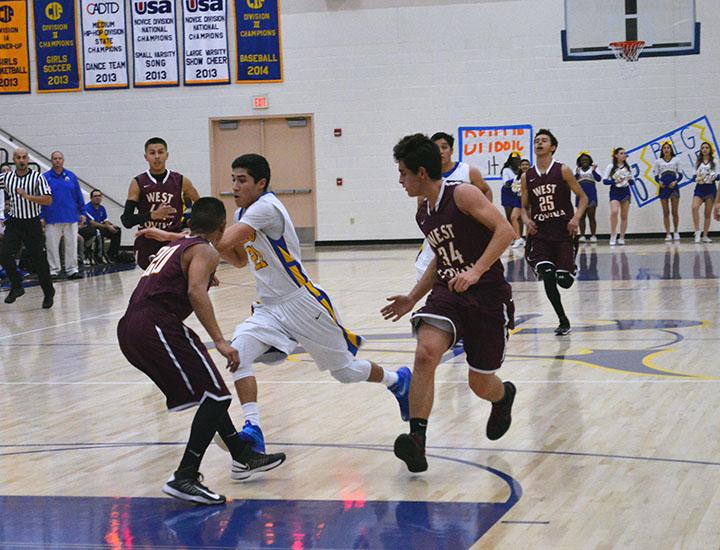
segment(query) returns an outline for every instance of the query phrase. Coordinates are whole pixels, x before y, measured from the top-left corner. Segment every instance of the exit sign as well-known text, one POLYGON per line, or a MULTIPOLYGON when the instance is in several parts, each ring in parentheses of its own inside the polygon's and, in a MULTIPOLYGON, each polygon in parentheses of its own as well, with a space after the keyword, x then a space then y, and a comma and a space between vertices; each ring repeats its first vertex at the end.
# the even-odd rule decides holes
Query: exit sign
POLYGON ((253 96, 252 101, 254 109, 267 109, 269 106, 268 98, 265 94, 261 96, 253 96))

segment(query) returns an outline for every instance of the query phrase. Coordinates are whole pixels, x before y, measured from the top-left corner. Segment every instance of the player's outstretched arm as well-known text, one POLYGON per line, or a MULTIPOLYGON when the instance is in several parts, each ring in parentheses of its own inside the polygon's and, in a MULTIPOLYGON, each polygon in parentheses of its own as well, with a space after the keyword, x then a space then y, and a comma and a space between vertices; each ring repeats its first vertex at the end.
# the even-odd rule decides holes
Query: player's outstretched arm
POLYGON ((244 249, 244 243, 255 239, 255 230, 250 226, 244 223, 240 222, 227 228, 224 233, 222 238, 216 247, 221 256, 227 261, 236 267, 241 268, 248 264, 248 260, 247 255, 244 249))
POLYGON ((183 263, 187 262, 188 297, 198 319, 206 330, 213 341, 217 350, 228 360, 227 366, 232 371, 236 370, 239 364, 239 356, 237 351, 229 345, 223 336, 216 319, 213 306, 208 293, 208 284, 219 263, 220 255, 210 245, 198 244, 187 249, 184 253, 183 263))
POLYGON ((431 290, 436 278, 436 268, 437 258, 433 258, 420 280, 407 295, 394 295, 387 298, 390 303, 381 309, 381 313, 384 319, 395 322, 401 318, 410 311, 417 302, 431 290))
POLYGON ((511 225, 495 206, 487 200, 477 188, 467 185, 460 185, 455 189, 454 200, 459 210, 485 226, 492 231, 493 235, 484 252, 470 270, 459 274, 448 282, 448 288, 455 292, 463 292, 478 281, 481 276, 498 260, 515 238, 515 234, 511 225))
POLYGON ((162 230, 155 227, 150 227, 139 230, 135 234, 135 238, 142 236, 146 238, 163 242, 173 242, 183 238, 189 234, 189 230, 185 230, 179 233, 162 230))
POLYGON ((471 183, 481 190, 481 191, 491 203, 493 199, 493 194, 491 189, 484 179, 480 170, 476 167, 471 167, 469 173, 471 183))
POLYGON ((582 217, 587 207, 588 201, 587 195, 577 181, 574 175, 568 166, 563 165, 562 170, 563 179, 579 199, 578 206, 572 219, 568 223, 568 231, 572 236, 578 231, 579 221, 582 217))

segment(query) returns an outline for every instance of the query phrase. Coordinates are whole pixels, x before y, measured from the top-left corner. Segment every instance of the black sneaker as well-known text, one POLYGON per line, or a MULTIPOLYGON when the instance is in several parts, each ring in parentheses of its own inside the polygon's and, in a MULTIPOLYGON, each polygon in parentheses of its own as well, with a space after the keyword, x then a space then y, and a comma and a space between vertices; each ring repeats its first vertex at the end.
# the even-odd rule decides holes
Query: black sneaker
POLYGON ((68 280, 79 280, 84 278, 83 274, 79 272, 75 272, 67 277, 68 280))
POLYGON ((202 475, 198 472, 195 477, 181 478, 177 479, 175 472, 170 478, 163 487, 163 492, 178 499, 196 503, 210 505, 226 503, 226 497, 222 495, 214 493, 201 483, 203 479, 202 475))
POLYGON ((25 294, 24 288, 21 287, 17 288, 11 288, 11 289, 5 299, 4 302, 8 304, 14 303, 17 299, 25 294))
POLYGON ((500 401, 492 403, 492 409, 486 427, 486 434, 489 440, 496 440, 500 438, 507 432, 511 425, 511 411, 516 393, 516 388, 512 382, 507 381, 503 383, 505 390, 505 395, 500 401))
POLYGON ((570 334, 572 331, 572 329, 569 323, 570 322, 561 322, 557 328, 555 329, 554 334, 558 336, 562 336, 570 334))
POLYGON ((54 303, 54 299, 55 291, 53 290, 50 294, 46 294, 44 297, 42 304, 42 308, 47 309, 49 309, 53 307, 54 303))
POLYGON ((269 471, 279 466, 287 459, 285 453, 266 454, 256 453, 248 448, 241 462, 233 459, 231 469, 231 478, 234 480, 246 480, 257 473, 269 471))
POLYGON ((405 462, 409 471, 414 473, 426 471, 429 467, 425 455, 425 449, 415 437, 411 434, 401 434, 396 439, 394 443, 394 454, 400 459, 405 462))

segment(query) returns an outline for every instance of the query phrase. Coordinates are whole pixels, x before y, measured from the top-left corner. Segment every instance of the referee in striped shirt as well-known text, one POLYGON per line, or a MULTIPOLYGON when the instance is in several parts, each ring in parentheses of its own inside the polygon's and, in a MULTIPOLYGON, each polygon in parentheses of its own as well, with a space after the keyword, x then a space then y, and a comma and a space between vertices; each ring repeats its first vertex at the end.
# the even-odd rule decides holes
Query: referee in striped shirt
POLYGON ((22 279, 17 270, 14 257, 23 243, 31 258, 44 294, 42 307, 47 309, 52 307, 55 293, 51 279, 44 243, 44 235, 40 219, 41 207, 52 204, 52 195, 50 187, 42 175, 29 169, 29 159, 27 149, 19 148, 14 151, 13 158, 16 169, 4 175, 5 192, 12 200, 12 207, 7 218, 2 250, 0 257, 1 262, 11 283, 11 289, 4 302, 10 304, 25 293, 22 284, 22 279))

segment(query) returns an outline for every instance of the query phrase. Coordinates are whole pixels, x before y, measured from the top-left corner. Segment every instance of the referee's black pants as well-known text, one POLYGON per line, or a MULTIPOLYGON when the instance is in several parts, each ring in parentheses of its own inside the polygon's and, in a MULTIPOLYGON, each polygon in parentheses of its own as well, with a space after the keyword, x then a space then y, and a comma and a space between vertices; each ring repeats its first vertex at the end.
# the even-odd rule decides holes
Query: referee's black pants
POLYGON ((0 256, 0 261, 11 283, 13 289, 22 288, 22 279, 16 267, 15 256, 23 243, 31 259, 38 276, 39 282, 45 296, 52 295, 54 290, 50 274, 44 242, 44 234, 39 217, 28 219, 11 218, 6 219, 4 238, 2 242, 2 252, 0 256))

